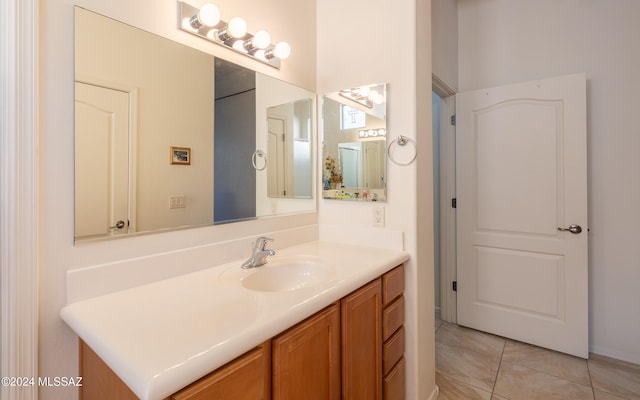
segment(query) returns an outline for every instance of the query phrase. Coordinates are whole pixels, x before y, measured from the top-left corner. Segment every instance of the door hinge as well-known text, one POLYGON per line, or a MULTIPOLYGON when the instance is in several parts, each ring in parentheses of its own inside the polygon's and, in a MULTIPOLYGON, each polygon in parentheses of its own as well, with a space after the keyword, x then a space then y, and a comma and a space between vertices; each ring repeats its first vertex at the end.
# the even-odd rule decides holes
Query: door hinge
POLYGON ((451 118, 451 125, 455 126, 456 124, 456 115, 452 115, 451 118))
POLYGON ((453 291, 457 291, 457 281, 453 281, 452 284, 452 289, 453 291))
POLYGON ((456 207, 457 209, 457 198, 452 198, 451 201, 451 207, 455 209, 456 207))

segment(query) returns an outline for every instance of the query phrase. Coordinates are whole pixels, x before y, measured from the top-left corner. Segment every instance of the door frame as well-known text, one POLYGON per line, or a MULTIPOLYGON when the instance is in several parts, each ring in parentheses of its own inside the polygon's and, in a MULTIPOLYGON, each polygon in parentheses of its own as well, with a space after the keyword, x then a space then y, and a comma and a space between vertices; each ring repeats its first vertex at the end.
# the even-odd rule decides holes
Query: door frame
POLYGON ((451 203, 456 196, 456 156, 455 125, 451 124, 451 117, 455 115, 455 91, 435 75, 432 75, 432 90, 441 97, 439 136, 439 172, 440 186, 438 191, 440 200, 440 224, 439 228, 440 242, 440 281, 435 283, 440 285, 440 318, 445 322, 457 323, 457 297, 452 285, 456 278, 456 213, 451 203))
MULTIPOLYGON (((0 372, 2 376, 38 377, 38 214, 38 50, 38 0, 8 0, 0 3, 0 59, 10 61, 3 64, 1 74, 6 77, 7 85, 2 85, 0 94, 6 107, 0 108, 0 160, 1 166, 0 187, 0 316, 0 351, 1 355, 0 372)), ((19 399, 37 399, 38 385, 32 385, 18 392, 7 386, 0 387, 0 397, 8 400, 19 399)))

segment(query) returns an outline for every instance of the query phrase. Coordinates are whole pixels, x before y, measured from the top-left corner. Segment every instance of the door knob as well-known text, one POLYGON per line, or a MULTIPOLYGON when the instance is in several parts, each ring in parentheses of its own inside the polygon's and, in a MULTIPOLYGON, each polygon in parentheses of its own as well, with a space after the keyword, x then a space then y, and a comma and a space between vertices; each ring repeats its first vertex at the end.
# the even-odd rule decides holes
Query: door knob
POLYGON ((121 229, 125 226, 125 222, 121 220, 118 220, 115 225, 108 228, 111 229, 121 229))
POLYGON ((576 224, 572 224, 567 228, 563 228, 557 227, 558 231, 568 231, 574 234, 578 234, 582 232, 582 227, 576 224))

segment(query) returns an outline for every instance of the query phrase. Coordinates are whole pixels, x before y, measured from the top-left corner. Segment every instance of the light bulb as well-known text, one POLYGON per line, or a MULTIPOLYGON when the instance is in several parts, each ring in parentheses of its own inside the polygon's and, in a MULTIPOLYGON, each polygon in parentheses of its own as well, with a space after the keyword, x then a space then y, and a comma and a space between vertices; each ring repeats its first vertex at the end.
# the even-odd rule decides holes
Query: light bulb
POLYGON ((184 18, 182 19, 182 23, 181 25, 183 29, 191 31, 196 30, 198 29, 196 27, 195 29, 191 22, 191 19, 189 18, 184 18))
POLYGON ((377 95, 373 100, 375 104, 382 104, 384 101, 384 95, 380 94, 377 94, 377 95))
POLYGON ((373 101, 378 95, 378 92, 375 90, 371 90, 367 97, 368 99, 373 101))
POLYGON ((358 89, 358 93, 364 97, 368 97, 371 90, 370 87, 366 86, 364 86, 358 89))
POLYGON ((216 34, 217 36, 218 30, 216 29, 212 29, 207 32, 206 37, 211 40, 215 40, 216 34))
POLYGON ((262 60, 267 61, 269 60, 267 56, 267 52, 264 50, 260 50, 262 49, 258 50, 254 53, 254 57, 258 58, 262 60))
POLYGON ((242 38, 247 32, 247 24, 242 18, 238 17, 233 17, 229 22, 227 29, 229 35, 235 38, 242 38))
POLYGON ((198 14, 198 18, 200 22, 204 25, 208 27, 212 27, 218 24, 220 20, 220 11, 214 4, 208 3, 203 5, 198 14))
POLYGON ((266 30, 261 30, 256 32, 252 40, 255 47, 259 49, 264 49, 268 47, 270 43, 271 39, 269 34, 266 30))
POLYGON ((274 56, 280 59, 285 59, 289 57, 291 52, 291 49, 288 43, 284 42, 280 42, 278 43, 277 43, 274 49, 274 56))
POLYGON ((238 40, 233 43, 232 47, 237 50, 242 52, 246 53, 247 51, 244 46, 244 41, 242 40, 238 40))

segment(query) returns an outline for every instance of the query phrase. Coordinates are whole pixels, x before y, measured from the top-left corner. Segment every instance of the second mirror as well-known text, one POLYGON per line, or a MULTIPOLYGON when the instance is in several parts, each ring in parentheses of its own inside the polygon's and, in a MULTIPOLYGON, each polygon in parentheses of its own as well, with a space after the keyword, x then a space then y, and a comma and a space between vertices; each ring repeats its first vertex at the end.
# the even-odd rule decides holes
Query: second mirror
POLYGON ((324 96, 322 113, 323 121, 323 198, 328 199, 359 201, 386 201, 386 100, 387 84, 380 83, 342 90, 324 96))

